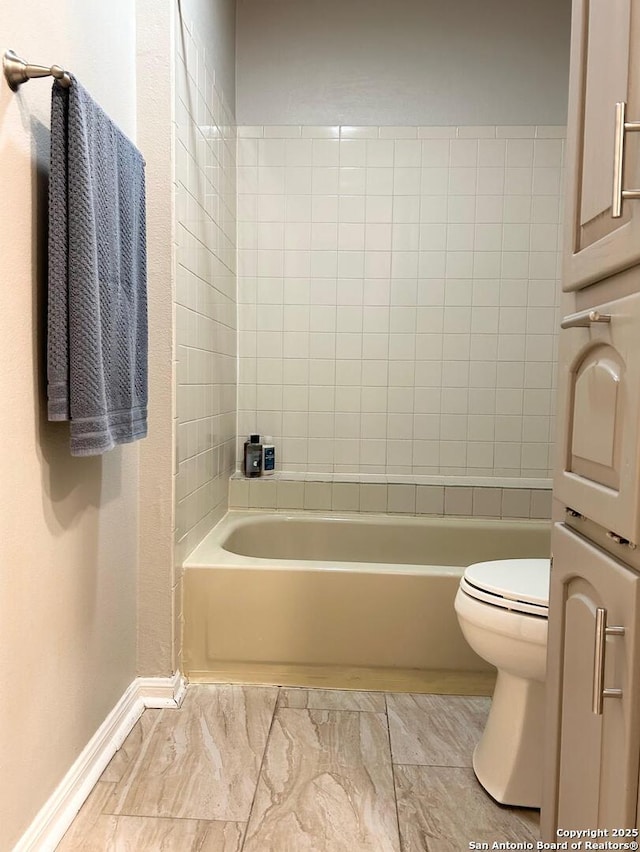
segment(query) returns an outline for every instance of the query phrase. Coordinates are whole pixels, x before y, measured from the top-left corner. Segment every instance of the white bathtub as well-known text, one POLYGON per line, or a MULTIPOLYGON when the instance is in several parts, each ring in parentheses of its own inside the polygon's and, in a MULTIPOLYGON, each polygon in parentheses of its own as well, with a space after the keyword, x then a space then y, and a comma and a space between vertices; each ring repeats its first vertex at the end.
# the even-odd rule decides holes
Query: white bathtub
POLYGON ((238 680, 306 685, 313 683, 401 688, 401 683, 432 678, 434 669, 453 682, 451 673, 486 672, 490 668, 471 651, 459 630, 453 603, 461 573, 469 563, 491 559, 549 555, 550 522, 297 513, 230 512, 184 562, 184 671, 193 681, 238 680))

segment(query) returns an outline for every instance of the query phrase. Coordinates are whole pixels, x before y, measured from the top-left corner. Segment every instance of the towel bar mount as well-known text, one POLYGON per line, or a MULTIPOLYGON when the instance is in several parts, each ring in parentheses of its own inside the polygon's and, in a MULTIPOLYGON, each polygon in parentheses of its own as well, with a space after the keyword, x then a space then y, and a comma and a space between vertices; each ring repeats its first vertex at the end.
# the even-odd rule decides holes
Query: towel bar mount
POLYGON ((3 56, 3 69, 5 78, 10 88, 15 92, 24 83, 33 78, 52 76, 63 86, 67 87, 71 85, 71 77, 64 69, 57 65, 43 66, 31 64, 21 58, 12 50, 6 50, 3 56))

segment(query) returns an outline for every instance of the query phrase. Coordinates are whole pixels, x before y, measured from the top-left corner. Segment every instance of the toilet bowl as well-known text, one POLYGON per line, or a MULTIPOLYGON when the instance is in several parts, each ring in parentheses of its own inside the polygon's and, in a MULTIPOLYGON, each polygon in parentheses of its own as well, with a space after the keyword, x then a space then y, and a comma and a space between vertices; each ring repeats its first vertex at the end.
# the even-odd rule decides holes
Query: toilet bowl
POLYGON ((490 711, 484 731, 473 755, 473 767, 478 780, 494 799, 503 804, 540 808, 542 788, 542 765, 549 580, 550 559, 514 559, 473 564, 466 569, 455 599, 455 608, 463 634, 471 647, 478 655, 496 667, 498 673, 490 711))

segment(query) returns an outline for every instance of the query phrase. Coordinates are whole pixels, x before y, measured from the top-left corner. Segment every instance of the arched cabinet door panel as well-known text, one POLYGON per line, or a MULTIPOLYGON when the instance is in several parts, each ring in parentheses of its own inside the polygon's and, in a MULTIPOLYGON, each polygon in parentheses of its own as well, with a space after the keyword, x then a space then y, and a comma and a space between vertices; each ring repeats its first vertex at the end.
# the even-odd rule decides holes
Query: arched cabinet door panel
POLYGON ((618 491, 620 486, 620 454, 623 435, 623 405, 626 388, 623 384, 625 369, 618 352, 609 345, 597 343, 588 348, 572 371, 570 379, 571 432, 567 468, 573 473, 618 491))
POLYGON ((640 121, 640 84, 638 51, 633 49, 640 36, 640 7, 632 0, 574 0, 572 14, 571 72, 566 158, 567 187, 564 235, 563 288, 568 291, 577 290, 640 263, 640 200, 623 198, 620 212, 615 210, 614 195, 619 198, 621 190, 640 189, 640 134, 625 126, 640 121), (622 123, 618 103, 626 105, 622 123), (619 152, 623 145, 623 158, 616 159, 616 148, 619 152), (616 136, 616 115, 619 131, 616 136))
POLYGON ((633 295, 595 306, 593 310, 601 321, 589 322, 590 309, 575 326, 564 329, 560 336, 559 367, 558 457, 555 469, 554 486, 555 496, 572 509, 592 519, 612 532, 636 544, 640 543, 640 370, 640 294, 633 295))

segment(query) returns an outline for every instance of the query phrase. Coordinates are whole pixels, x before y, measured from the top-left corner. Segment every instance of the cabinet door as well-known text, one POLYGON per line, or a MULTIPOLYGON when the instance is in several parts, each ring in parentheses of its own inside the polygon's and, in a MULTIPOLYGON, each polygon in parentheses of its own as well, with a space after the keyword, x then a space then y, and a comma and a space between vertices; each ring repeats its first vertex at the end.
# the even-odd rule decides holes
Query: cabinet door
POLYGON ((542 815, 543 837, 554 840, 556 828, 622 828, 635 826, 640 754, 640 674, 637 653, 640 576, 561 524, 556 524, 553 533, 547 673, 548 708, 546 737, 548 746, 542 815), (604 698, 601 716, 592 707, 596 660, 596 612, 599 607, 605 609, 607 626, 624 627, 624 635, 605 636, 604 688, 622 690, 622 696, 604 698))
POLYGON ((640 395, 640 293, 593 307, 601 318, 610 318, 610 322, 587 322, 586 327, 567 328, 561 332, 559 354, 559 381, 558 442, 554 481, 554 495, 570 507, 631 542, 640 544, 640 395))
MULTIPOLYGON (((614 128, 617 101, 626 103, 627 122, 640 120, 640 87, 638 79, 640 24, 640 4, 627 0, 574 0, 573 5, 569 110, 567 134, 567 192, 565 217, 563 285, 565 290, 576 290, 640 262, 640 200, 624 200, 622 217, 613 219, 612 208, 614 173, 614 128)), ((623 186, 627 189, 640 189, 640 134, 627 132, 625 138, 623 186)))

